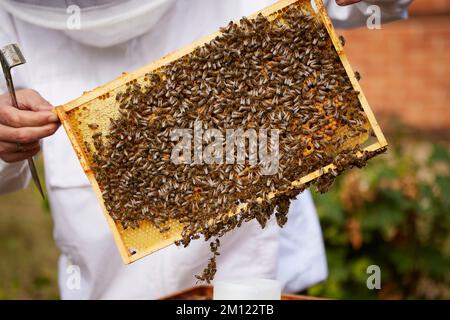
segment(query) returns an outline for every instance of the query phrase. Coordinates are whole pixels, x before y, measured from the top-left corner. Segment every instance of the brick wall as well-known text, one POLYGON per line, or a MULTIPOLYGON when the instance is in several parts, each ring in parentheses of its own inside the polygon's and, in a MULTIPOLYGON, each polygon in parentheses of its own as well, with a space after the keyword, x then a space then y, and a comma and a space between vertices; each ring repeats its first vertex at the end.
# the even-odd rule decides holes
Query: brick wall
POLYGON ((371 30, 364 28, 349 30, 338 30, 347 38, 346 52, 353 67, 362 74, 361 84, 370 104, 379 118, 382 126, 389 128, 392 118, 398 118, 410 125, 429 132, 450 132, 450 0, 417 0, 412 3, 409 20, 383 25, 381 30, 371 30))
POLYGON ((410 14, 414 16, 420 15, 424 15, 441 14, 450 13, 450 0, 415 0, 411 6, 410 10, 410 14))

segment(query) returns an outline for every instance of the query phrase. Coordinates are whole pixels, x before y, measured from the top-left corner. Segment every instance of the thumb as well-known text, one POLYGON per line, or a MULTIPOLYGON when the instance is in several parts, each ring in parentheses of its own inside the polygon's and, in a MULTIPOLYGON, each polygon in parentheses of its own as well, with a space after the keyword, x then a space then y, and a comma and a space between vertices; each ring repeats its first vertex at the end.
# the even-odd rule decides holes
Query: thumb
POLYGON ((16 93, 19 104, 21 109, 33 111, 49 111, 53 109, 53 106, 38 93, 37 91, 29 89, 20 90, 16 93))

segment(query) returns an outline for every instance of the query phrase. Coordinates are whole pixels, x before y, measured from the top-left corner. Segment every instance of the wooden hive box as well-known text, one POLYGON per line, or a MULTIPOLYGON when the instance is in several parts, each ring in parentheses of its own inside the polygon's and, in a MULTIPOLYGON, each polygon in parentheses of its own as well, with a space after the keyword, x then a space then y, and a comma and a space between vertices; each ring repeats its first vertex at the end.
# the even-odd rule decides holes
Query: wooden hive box
MULTIPOLYGON (((128 264, 169 245, 180 238, 183 225, 175 220, 170 223, 170 231, 163 234, 148 222, 143 221, 137 229, 130 228, 124 229, 120 223, 116 223, 111 217, 106 209, 99 186, 92 168, 92 154, 85 148, 85 144, 92 144, 92 130, 89 129, 88 124, 94 122, 99 125, 99 129, 105 136, 108 132, 110 118, 118 117, 119 110, 115 97, 117 93, 122 92, 127 84, 134 80, 142 84, 145 75, 162 67, 190 53, 200 46, 209 42, 221 33, 216 32, 141 68, 133 73, 126 74, 111 82, 92 91, 87 92, 79 98, 55 109, 64 127, 82 166, 96 194, 112 232, 116 243, 124 262, 128 264)), ((254 18, 260 13, 270 21, 276 20, 281 11, 290 6, 297 6, 309 13, 318 21, 324 25, 338 55, 355 90, 359 92, 359 99, 375 137, 374 141, 369 141, 369 134, 360 137, 348 143, 357 144, 364 142, 364 150, 371 152, 378 152, 386 147, 387 143, 370 108, 361 88, 347 59, 340 41, 325 10, 323 3, 319 0, 315 0, 315 9, 309 0, 281 0, 249 17, 254 18)), ((291 184, 294 186, 302 185, 318 178, 334 165, 330 164, 318 170, 311 172, 291 184)))
MULTIPOLYGON (((214 290, 212 286, 208 285, 201 285, 194 287, 185 289, 160 298, 159 300, 213 300, 213 294, 214 290)), ((306 295, 289 294, 281 293, 281 300, 325 300, 327 299, 317 297, 305 296, 306 295)))

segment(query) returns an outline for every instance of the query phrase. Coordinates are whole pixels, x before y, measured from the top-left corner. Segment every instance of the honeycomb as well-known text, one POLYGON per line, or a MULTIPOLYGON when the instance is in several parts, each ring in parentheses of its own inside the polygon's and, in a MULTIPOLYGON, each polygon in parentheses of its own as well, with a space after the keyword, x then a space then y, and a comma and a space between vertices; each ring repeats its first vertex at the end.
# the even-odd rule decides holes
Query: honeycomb
MULTIPOLYGON (((110 119, 117 119, 120 115, 118 106, 115 98, 118 93, 123 92, 130 83, 144 84, 148 73, 156 70, 182 57, 215 38, 220 33, 216 33, 198 41, 130 74, 126 74, 112 82, 85 94, 80 98, 59 107, 56 110, 64 126, 81 164, 91 183, 104 211, 120 252, 125 263, 129 263, 134 261, 167 246, 180 239, 184 224, 173 220, 167 223, 170 228, 168 232, 162 233, 148 221, 141 221, 138 228, 124 228, 121 224, 114 221, 106 209, 100 188, 93 172, 93 146, 92 129, 88 126, 93 123, 99 126, 95 131, 107 136, 110 126, 110 119)), ((359 100, 366 114, 368 121, 365 125, 372 130, 376 139, 375 143, 370 138, 368 132, 346 140, 342 147, 348 147, 365 143, 366 151, 375 153, 385 148, 386 142, 382 134, 350 66, 346 58, 341 44, 335 33, 321 1, 315 1, 317 11, 314 10, 309 0, 283 0, 259 12, 271 21, 277 21, 281 13, 288 9, 301 10, 308 13, 325 26, 350 80, 355 90, 359 92, 359 100)), ((331 164, 312 172, 292 183, 292 187, 298 187, 318 178, 335 166, 331 164)), ((338 127, 338 134, 345 135, 345 129, 338 127)), ((272 198, 277 194, 271 193, 267 198, 272 198)), ((314 152, 314 147, 304 155, 314 152)), ((248 205, 243 203, 239 208, 244 208, 248 205)), ((325 112, 322 107, 321 112, 325 112)))

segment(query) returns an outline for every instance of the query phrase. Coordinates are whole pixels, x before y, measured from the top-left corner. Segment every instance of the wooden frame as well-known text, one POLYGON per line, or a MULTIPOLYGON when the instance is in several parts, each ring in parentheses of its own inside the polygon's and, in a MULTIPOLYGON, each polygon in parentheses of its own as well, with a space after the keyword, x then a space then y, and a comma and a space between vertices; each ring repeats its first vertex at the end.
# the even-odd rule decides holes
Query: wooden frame
MULTIPOLYGON (((180 237, 181 225, 176 226, 173 233, 162 236, 156 243, 135 252, 125 243, 127 235, 139 237, 139 229, 126 231, 111 218, 105 207, 100 189, 90 165, 89 155, 84 151, 83 142, 80 138, 80 132, 73 120, 73 112, 79 112, 76 110, 93 110, 100 105, 107 110, 114 110, 114 98, 108 98, 109 94, 119 90, 131 81, 143 79, 146 74, 190 53, 198 47, 212 40, 221 33, 216 32, 143 67, 136 71, 122 76, 107 84, 85 93, 81 97, 56 108, 57 113, 64 127, 79 160, 98 198, 124 263, 128 264, 171 244, 180 237)), ((359 92, 359 100, 366 114, 377 141, 363 149, 372 152, 381 150, 387 146, 386 140, 378 124, 348 61, 342 46, 321 0, 314 0, 316 12, 309 0, 280 0, 274 4, 248 17, 253 18, 260 13, 272 20, 276 18, 279 11, 288 6, 297 3, 320 19, 326 28, 330 37, 355 90, 359 92)), ((298 180, 293 182, 293 186, 305 184, 319 177, 330 168, 334 168, 333 163, 319 170, 314 171, 298 180)), ((274 194, 268 196, 274 197, 274 194)))

